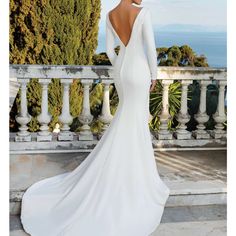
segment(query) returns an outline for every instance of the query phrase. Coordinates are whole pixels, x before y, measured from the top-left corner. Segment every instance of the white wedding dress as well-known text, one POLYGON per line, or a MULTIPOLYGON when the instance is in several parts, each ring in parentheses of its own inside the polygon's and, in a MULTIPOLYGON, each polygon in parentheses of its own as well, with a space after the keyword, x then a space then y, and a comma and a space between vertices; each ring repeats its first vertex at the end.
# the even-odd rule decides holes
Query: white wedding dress
POLYGON ((106 18, 106 38, 107 54, 114 68, 114 81, 119 97, 119 103, 115 114, 108 128, 93 150, 81 164, 71 172, 68 172, 38 181, 29 187, 24 194, 22 199, 21 220, 25 231, 33 236, 149 236, 159 225, 170 190, 160 178, 156 165, 154 155, 148 123, 149 115, 149 91, 151 79, 157 79, 157 65, 155 44, 149 8, 143 7, 139 12, 134 22, 128 45, 123 44, 113 27, 107 13, 106 18), (115 36, 120 42, 119 56, 114 51, 115 36))

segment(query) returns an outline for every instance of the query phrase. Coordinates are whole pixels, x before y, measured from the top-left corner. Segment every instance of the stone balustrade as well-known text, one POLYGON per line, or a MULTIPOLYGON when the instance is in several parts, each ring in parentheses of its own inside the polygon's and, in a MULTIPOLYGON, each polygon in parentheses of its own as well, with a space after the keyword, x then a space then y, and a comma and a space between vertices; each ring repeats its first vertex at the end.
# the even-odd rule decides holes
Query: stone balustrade
MULTIPOLYGON (((104 84, 104 93, 101 113, 99 119, 104 125, 100 137, 109 125, 113 117, 110 112, 109 89, 110 84, 113 83, 113 70, 112 66, 105 66, 45 65, 10 65, 10 77, 17 81, 21 90, 21 105, 19 114, 16 116, 16 120, 20 126, 18 133, 11 133, 11 150, 17 150, 31 145, 26 143, 34 143, 33 148, 40 147, 44 147, 48 148, 58 146, 58 143, 65 143, 61 147, 67 142, 74 143, 80 143, 79 146, 83 145, 83 142, 95 144, 96 140, 91 130, 90 125, 94 118, 90 111, 90 98, 89 90, 93 83, 98 81, 104 84), (52 78, 56 79, 58 78, 63 86, 62 111, 59 117, 59 121, 63 124, 55 140, 48 126, 51 120, 51 115, 48 111, 48 87, 52 78), (42 88, 42 94, 41 113, 37 118, 40 124, 40 130, 36 133, 29 132, 27 125, 30 121, 31 117, 27 110, 27 99, 26 94, 27 84, 31 78, 39 78, 39 83, 42 88), (69 100, 69 88, 74 79, 79 78, 83 86, 83 104, 82 111, 78 118, 82 125, 80 132, 76 133, 70 131, 70 125, 73 118, 70 113, 69 100)), ((227 73, 226 68, 207 68, 185 67, 158 67, 158 80, 161 80, 163 87, 162 106, 162 110, 159 115, 160 121, 160 125, 159 130, 153 133, 153 144, 160 147, 165 145, 168 147, 172 145, 193 147, 204 145, 208 143, 212 146, 219 144, 225 146, 226 142, 226 132, 222 123, 226 121, 225 104, 225 91, 227 83, 226 79, 227 73), (194 118, 198 123, 196 130, 192 131, 187 130, 186 123, 191 119, 188 113, 187 100, 188 87, 194 80, 198 80, 200 85, 200 103, 198 111, 194 118), (168 130, 168 122, 171 117, 169 110, 169 88, 172 83, 178 80, 181 84, 181 107, 177 118, 179 125, 175 131, 168 130), (206 102, 207 86, 213 83, 219 87, 219 91, 217 110, 213 117, 216 124, 213 130, 206 130, 205 124, 209 118, 206 112, 206 102)))

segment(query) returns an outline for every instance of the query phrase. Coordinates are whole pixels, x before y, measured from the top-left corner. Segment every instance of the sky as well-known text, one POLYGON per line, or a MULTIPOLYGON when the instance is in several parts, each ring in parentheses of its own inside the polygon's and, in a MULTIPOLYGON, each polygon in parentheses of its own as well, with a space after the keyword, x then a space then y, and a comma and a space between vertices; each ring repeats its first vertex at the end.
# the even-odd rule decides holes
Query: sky
MULTIPOLYGON (((145 6, 150 8, 154 25, 182 24, 188 24, 201 25, 211 27, 220 26, 218 27, 226 28, 226 23, 227 17, 226 13, 227 5, 227 0, 143 0, 141 5, 145 6)), ((105 20, 105 16, 107 12, 116 6, 121 0, 101 0, 102 4, 102 8, 101 23, 105 20)))

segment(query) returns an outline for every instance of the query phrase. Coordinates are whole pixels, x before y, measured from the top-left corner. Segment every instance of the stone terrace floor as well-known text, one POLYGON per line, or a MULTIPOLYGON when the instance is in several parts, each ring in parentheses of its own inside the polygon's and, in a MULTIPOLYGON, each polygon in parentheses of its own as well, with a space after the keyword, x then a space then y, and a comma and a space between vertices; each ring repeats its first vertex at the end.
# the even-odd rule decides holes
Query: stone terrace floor
POLYGON ((155 151, 156 162, 159 173, 162 179, 167 183, 193 181, 216 181, 226 183, 227 177, 227 159, 226 161, 227 151, 225 150, 211 150, 207 151, 203 150, 195 150, 193 151, 155 151))
MULTIPOLYGON (((201 151, 155 151, 157 166, 160 176, 171 189, 171 193, 176 199, 173 201, 167 202, 160 226, 156 230, 151 236, 221 236, 226 236, 226 204, 218 203, 214 204, 215 199, 215 193, 226 193, 227 177, 226 158, 227 152, 226 150, 208 151, 201 151), (204 194, 210 196, 205 200, 211 204, 201 204, 201 196, 205 196, 200 194, 204 194), (193 194, 194 198, 186 198, 186 202, 181 200, 184 196, 193 194), (200 196, 199 200, 197 196, 200 196)), ((18 216, 11 215, 10 218, 10 236, 25 236, 28 235, 24 233, 18 216)))

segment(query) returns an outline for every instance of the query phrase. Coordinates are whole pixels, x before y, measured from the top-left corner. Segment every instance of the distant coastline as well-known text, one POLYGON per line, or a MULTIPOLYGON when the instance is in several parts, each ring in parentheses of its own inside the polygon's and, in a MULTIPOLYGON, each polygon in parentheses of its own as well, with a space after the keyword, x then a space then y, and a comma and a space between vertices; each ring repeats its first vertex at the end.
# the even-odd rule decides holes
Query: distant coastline
MULTIPOLYGON (((157 47, 169 47, 175 45, 180 46, 186 44, 190 46, 198 55, 203 54, 207 57, 208 62, 210 67, 227 67, 227 33, 223 27, 219 26, 212 27, 208 27, 197 25, 180 25, 176 24, 176 25, 155 26, 155 38, 157 47)), ((99 33, 98 46, 96 53, 105 52, 105 31, 101 29, 99 33)))
POLYGON ((185 24, 168 24, 166 25, 155 25, 153 26, 156 30, 164 32, 197 32, 204 33, 202 32, 209 33, 213 32, 218 33, 226 33, 227 29, 226 26, 207 26, 203 25, 185 24))

